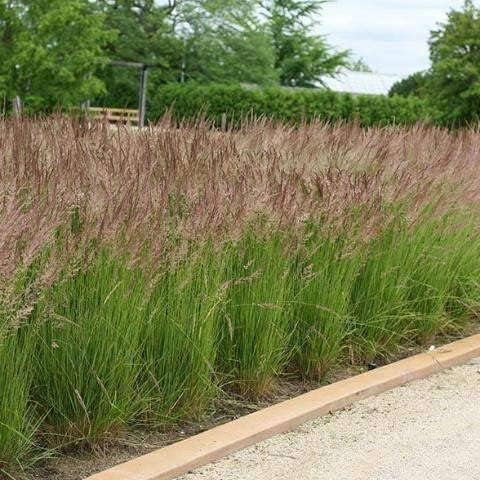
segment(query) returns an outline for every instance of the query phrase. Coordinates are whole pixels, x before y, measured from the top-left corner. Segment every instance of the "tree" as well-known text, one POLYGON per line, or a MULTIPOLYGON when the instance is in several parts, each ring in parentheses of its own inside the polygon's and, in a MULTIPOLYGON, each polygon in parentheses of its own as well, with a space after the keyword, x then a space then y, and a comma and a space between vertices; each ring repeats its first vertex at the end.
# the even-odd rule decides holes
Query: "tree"
POLYGON ((271 0, 266 7, 267 13, 271 27, 275 54, 275 67, 279 72, 281 85, 311 87, 324 75, 334 75, 341 66, 347 66, 348 52, 344 51, 335 52, 328 45, 323 37, 312 33, 313 28, 325 0, 271 0))
POLYGON ((96 67, 105 63, 106 59, 102 48, 112 33, 105 30, 102 15, 94 10, 92 4, 87 0, 12 0, 4 4, 1 18, 4 25, 0 55, 3 60, 0 73, 6 94, 9 98, 19 95, 31 110, 45 109, 50 110, 57 106, 67 106, 74 105, 100 92, 103 88, 103 84, 94 74, 96 67))
POLYGON ((184 74, 183 79, 205 82, 269 84, 278 81, 274 66, 274 56, 272 39, 269 31, 262 22, 257 10, 258 0, 184 0, 178 4, 177 30, 183 41, 184 46, 183 55, 184 74))
POLYGON ((417 72, 410 75, 409 76, 398 81, 392 86, 389 92, 389 96, 398 95, 405 97, 411 96, 420 97, 424 97, 427 93, 427 87, 431 76, 430 72, 426 71, 420 71, 422 72, 417 72))
MULTIPOLYGON (((173 0, 166 2, 157 2, 153 0, 97 0, 98 9, 105 15, 106 27, 116 32, 116 37, 111 39, 105 47, 105 54, 112 60, 119 60, 150 64, 155 66, 150 73, 150 89, 156 88, 159 84, 178 80, 180 71, 182 42, 174 33, 174 15, 178 2, 173 0)), ((135 69, 121 68, 108 65, 103 69, 99 69, 98 75, 104 82, 106 86, 106 92, 94 100, 103 105, 125 107, 136 107, 138 102, 138 82, 139 72, 135 69)))
POLYGON ((2 100, 6 101, 7 95, 10 99, 12 88, 12 70, 15 64, 11 60, 11 53, 14 48, 14 43, 20 27, 16 2, 10 1, 0 3, 0 92, 2 92, 4 97, 2 100))
POLYGON ((358 59, 350 63, 348 66, 352 71, 361 72, 372 72, 372 70, 364 60, 363 58, 358 58, 358 59))
MULTIPOLYGON (((276 81, 277 77, 273 65, 273 51, 271 37, 255 10, 258 0, 156 0, 96 0, 105 17, 107 26, 118 33, 118 37, 107 45, 106 52, 111 59, 146 63, 155 66, 150 72, 149 91, 154 93, 160 84, 179 81, 268 84, 276 81)), ((138 99, 138 72, 134 70, 108 66, 98 74, 105 82, 108 91, 94 100, 103 105, 136 106, 138 99)))
POLYGON ((432 32, 429 41, 431 63, 431 77, 428 83, 428 95, 435 107, 440 110, 441 120, 451 123, 464 123, 473 121, 478 119, 480 112, 480 9, 474 6, 472 0, 467 0, 461 10, 451 10, 448 14, 447 22, 440 25, 438 29, 432 32))

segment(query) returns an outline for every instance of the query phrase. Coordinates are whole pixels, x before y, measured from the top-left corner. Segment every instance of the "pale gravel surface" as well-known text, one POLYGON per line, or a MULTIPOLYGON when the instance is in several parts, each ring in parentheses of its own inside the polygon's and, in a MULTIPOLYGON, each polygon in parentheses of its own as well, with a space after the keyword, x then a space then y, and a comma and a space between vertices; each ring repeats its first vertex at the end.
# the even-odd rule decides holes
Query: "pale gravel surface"
POLYGON ((475 359, 467 364, 359 402, 349 409, 315 420, 289 433, 277 436, 181 477, 181 480, 396 480, 480 480, 480 359, 475 359))

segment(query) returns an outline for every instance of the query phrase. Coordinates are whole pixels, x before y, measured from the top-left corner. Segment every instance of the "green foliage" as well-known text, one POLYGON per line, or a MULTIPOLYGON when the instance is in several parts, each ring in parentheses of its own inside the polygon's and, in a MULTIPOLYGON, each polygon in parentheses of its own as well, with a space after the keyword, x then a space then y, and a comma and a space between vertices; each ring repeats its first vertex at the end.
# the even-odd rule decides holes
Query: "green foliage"
POLYGON ((449 11, 446 23, 439 25, 438 29, 431 32, 429 41, 431 65, 429 70, 415 73, 395 84, 389 93, 390 97, 397 95, 405 97, 410 96, 420 97, 429 105, 429 109, 434 120, 439 123, 449 126, 463 126, 477 121, 480 111, 480 10, 472 1, 466 0, 462 9, 449 11))
POLYGON ((28 366, 30 359, 31 349, 20 343, 15 333, 7 332, 2 327, 2 337, 0 341, 0 360, 2 367, 0 372, 0 476, 6 474, 6 470, 24 465, 28 465, 33 451, 35 428, 32 417, 29 399, 31 383, 31 371, 28 366))
POLYGON ((119 60, 151 64, 149 91, 154 92, 164 83, 193 81, 203 83, 214 82, 265 85, 311 86, 322 75, 335 73, 338 67, 346 64, 347 52, 333 52, 324 39, 312 33, 313 17, 319 14, 322 1, 306 2, 302 0, 274 0, 263 5, 257 0, 240 1, 192 0, 157 2, 150 0, 59 0, 49 1, 17 0, 0 4, 0 90, 9 101, 18 95, 29 112, 50 111, 57 107, 70 107, 89 100, 98 105, 118 107, 136 107, 138 102, 138 70, 111 66, 107 60, 119 60))
POLYGON ((193 80, 198 82, 249 83, 263 84, 276 83, 278 79, 274 66, 275 62, 271 35, 258 14, 256 0, 230 0, 221 2, 209 0, 185 0, 179 4, 178 11, 180 36, 183 40, 183 81, 193 80))
MULTIPOLYGON (((450 322, 461 322, 462 316, 458 309, 456 318, 452 319, 450 312, 451 304, 459 301, 456 284, 465 275, 472 280, 479 270, 479 262, 472 260, 479 247, 472 239, 473 230, 467 217, 446 217, 440 220, 429 219, 426 211, 426 217, 417 225, 408 229, 400 218, 389 225, 369 245, 368 254, 352 290, 352 304, 354 308, 355 325, 353 343, 355 349, 368 359, 394 351, 397 345, 413 340, 428 342, 435 334, 448 328, 450 322)), ((464 295, 462 302, 471 303, 471 296, 464 295)))
POLYGON ((28 466, 43 455, 35 442, 39 418, 35 418, 31 400, 31 394, 33 374, 32 369, 32 357, 36 343, 35 336, 31 330, 31 317, 34 310, 34 301, 32 297, 32 279, 36 276, 32 269, 21 273, 15 271, 13 281, 8 283, 3 282, 0 291, 0 440, 0 478, 7 478, 28 466))
MULTIPOLYGON (((50 112, 57 108, 70 108, 88 100, 97 105, 115 107, 136 107, 138 103, 139 73, 136 69, 111 66, 109 60, 140 62, 151 65, 147 109, 153 111, 150 118, 157 118, 167 104, 158 93, 164 84, 191 82, 202 84, 253 84, 259 86, 314 87, 326 75, 334 76, 344 65, 358 71, 370 71, 361 58, 352 62, 347 51, 336 51, 314 31, 325 0, 286 0, 172 0, 165 2, 145 0, 10 0, 0 2, 0 89, 5 111, 16 96, 20 97, 27 113, 50 112)), ((447 126, 460 126, 476 122, 480 111, 480 10, 472 0, 466 0, 462 9, 450 11, 446 22, 431 34, 429 42, 432 66, 428 71, 415 73, 395 84, 388 96, 421 97, 422 102, 410 99, 388 101, 366 97, 330 96, 326 93, 309 97, 305 92, 292 97, 279 90, 246 95, 238 92, 240 105, 233 108, 233 101, 225 98, 225 105, 220 107, 219 87, 211 86, 212 98, 189 89, 194 104, 200 103, 216 121, 224 112, 234 117, 251 112, 296 122, 316 116, 330 120, 359 119, 362 124, 410 123, 414 119, 432 119, 447 126)))
POLYGON ((18 14, 18 7, 12 3, 0 2, 0 92, 4 95, 10 98, 12 86, 12 72, 14 71, 15 65, 11 57, 15 47, 15 43, 21 29, 21 25, 18 14))
POLYGON ((71 0, 67 2, 62 0, 42 1, 21 0, 3 6, 2 19, 5 28, 0 49, 0 57, 5 60, 0 66, 0 76, 3 80, 7 97, 20 96, 31 111, 42 110, 50 110, 58 106, 66 107, 77 104, 84 100, 101 92, 103 88, 102 82, 93 74, 96 68, 104 63, 106 59, 102 49, 106 41, 111 38, 111 31, 104 29, 103 15, 93 11, 90 3, 86 0, 71 0))
MULTIPOLYGON (((410 245, 415 265, 409 280, 407 292, 408 308, 413 318, 413 329, 420 342, 425 343, 431 340, 439 328, 445 329, 452 320, 450 310, 452 303, 458 302, 456 289, 462 276, 473 279, 477 274, 480 263, 475 257, 478 247, 473 239, 474 229, 470 219, 461 215, 443 218, 441 223, 437 221, 427 221, 419 227, 415 235, 415 243, 410 245)), ((471 303, 471 299, 465 296, 463 302, 471 303)), ((462 318, 462 313, 457 310, 457 318, 462 318)))
MULTIPOLYGON (((152 92, 160 83, 173 82, 179 80, 182 44, 181 39, 175 34, 171 19, 174 8, 163 3, 159 4, 151 0, 97 0, 95 3, 104 16, 106 28, 116 32, 116 36, 111 38, 105 47, 104 52, 110 60, 119 60, 145 63, 157 67, 150 71, 150 88, 152 92)), ((95 104, 102 105, 136 108, 138 103, 139 75, 138 69, 118 67, 108 65, 103 69, 98 70, 97 75, 104 83, 107 91, 93 99, 95 104)))
POLYGON ((322 6, 325 2, 321 0, 310 1, 302 0, 271 0, 267 5, 267 9, 275 53, 275 67, 279 72, 281 85, 287 86, 308 87, 313 85, 323 75, 332 75, 336 73, 339 67, 347 65, 348 51, 334 52, 322 37, 312 32, 316 16, 319 15, 322 6))
MULTIPOLYGON (((394 222, 386 227, 370 244, 368 254, 356 280, 352 293, 355 323, 353 344, 357 352, 369 359, 393 350, 396 346, 415 336, 414 317, 409 304, 409 293, 413 293, 415 298, 419 298, 414 291, 410 289, 410 282, 415 283, 414 277, 421 274, 419 261, 424 262, 423 268, 429 268, 432 257, 423 257, 430 252, 422 250, 431 248, 433 237, 423 237, 421 229, 412 232, 401 222, 394 222)), ((427 282, 424 287, 431 289, 427 282)), ((431 225, 427 229, 431 234, 431 225)))
POLYGON ((30 401, 30 394, 32 374, 29 365, 31 360, 32 348, 31 336, 25 344, 19 339, 16 331, 8 327, 4 322, 12 319, 5 319, 2 311, 0 330, 0 389, 1 394, 0 399, 0 476, 6 475, 8 470, 22 468, 29 465, 35 457, 34 438, 36 427, 32 413, 32 407, 30 401))
POLYGON ((410 96, 424 97, 427 93, 428 82, 429 82, 431 76, 429 72, 417 72, 395 83, 391 88, 389 92, 389 96, 397 95, 405 97, 410 96))
MULTIPOLYGON (((430 341, 437 334, 460 332, 480 316, 480 268, 479 207, 475 158, 479 133, 473 130, 459 135, 428 127, 363 129, 353 125, 333 127, 321 125, 291 127, 263 122, 244 124, 241 131, 221 133, 204 123, 177 128, 164 122, 161 128, 110 135, 104 124, 85 129, 83 123, 64 119, 41 121, 24 119, 2 121, 3 186, 10 194, 0 212, 9 234, 0 263, 0 474, 27 467, 39 457, 40 446, 64 448, 118 439, 126 428, 163 427, 169 422, 188 422, 218 407, 216 395, 224 399, 231 391, 255 398, 273 393, 276 380, 284 374, 325 379, 332 370, 395 354, 399 349, 430 341)), ((217 114, 226 102, 247 112, 252 102, 266 114, 277 112, 293 122, 320 112, 333 121, 375 101, 372 116, 354 117, 367 123, 378 117, 387 122, 402 106, 416 104, 416 99, 339 96, 331 92, 283 89, 249 90, 238 87, 216 86, 217 114)), ((186 84, 181 91, 182 109, 195 115, 201 103, 200 87, 186 84)))
POLYGON ((350 309, 351 291, 361 263, 360 253, 349 242, 345 236, 328 236, 319 229, 317 225, 309 224, 306 229, 304 244, 301 249, 296 273, 296 279, 293 283, 293 297, 291 319, 293 332, 291 345, 293 352, 293 359, 300 372, 307 377, 323 378, 339 358, 346 344, 346 340, 351 328, 351 313, 350 309))
POLYGON ((226 115, 231 124, 235 124, 248 115, 263 116, 290 123, 296 123, 316 119, 331 121, 359 121, 363 126, 397 124, 411 124, 420 120, 429 121, 428 112, 423 101, 415 98, 372 96, 368 95, 352 96, 348 94, 340 94, 326 90, 300 89, 292 89, 273 87, 262 89, 249 89, 233 85, 196 85, 192 83, 184 85, 167 85, 159 89, 152 103, 149 120, 155 121, 169 110, 176 119, 195 119, 201 114, 218 125, 222 124, 222 115, 226 115))
POLYGON ((429 43, 432 64, 431 71, 431 80, 428 86, 430 98, 440 112, 440 119, 446 123, 463 124, 477 120, 480 112, 480 9, 470 0, 466 0, 462 10, 451 10, 448 14, 447 22, 441 25, 438 30, 432 32, 429 43))
POLYGON ((77 271, 68 268, 44 294, 36 311, 14 304, 2 311, 0 398, 0 471, 35 459, 34 433, 40 423, 44 437, 57 447, 84 440, 94 444, 107 435, 116 435, 130 423, 156 424, 194 418, 204 413, 219 386, 253 397, 270 393, 276 377, 290 367, 306 377, 323 378, 341 359, 347 348, 360 362, 395 352, 400 346, 426 340, 453 327, 461 328, 466 318, 479 310, 480 244, 468 215, 447 215, 438 219, 426 216, 410 227, 401 216, 393 218, 371 239, 361 239, 354 228, 341 234, 326 231, 321 223, 309 221, 303 229, 301 244, 292 251, 292 236, 285 231, 266 229, 263 221, 251 225, 238 239, 221 246, 202 244, 180 260, 170 259, 155 275, 131 266, 122 258, 103 249, 77 271), (21 328, 12 328, 22 317, 21 328))
POLYGON ((372 70, 368 65, 363 58, 358 58, 358 59, 352 62, 347 67, 353 71, 360 72, 372 72, 372 70))

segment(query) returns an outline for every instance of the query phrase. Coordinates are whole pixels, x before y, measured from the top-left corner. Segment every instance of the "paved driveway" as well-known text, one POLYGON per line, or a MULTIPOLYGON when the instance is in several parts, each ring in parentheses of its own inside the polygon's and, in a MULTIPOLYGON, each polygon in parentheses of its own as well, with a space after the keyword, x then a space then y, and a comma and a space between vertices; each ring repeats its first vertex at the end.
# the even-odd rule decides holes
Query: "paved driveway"
POLYGON ((276 436, 257 445, 232 455, 214 464, 201 468, 182 477, 182 480, 416 480, 480 480, 480 358, 467 364, 362 401, 348 409, 306 424, 289 433, 276 436))

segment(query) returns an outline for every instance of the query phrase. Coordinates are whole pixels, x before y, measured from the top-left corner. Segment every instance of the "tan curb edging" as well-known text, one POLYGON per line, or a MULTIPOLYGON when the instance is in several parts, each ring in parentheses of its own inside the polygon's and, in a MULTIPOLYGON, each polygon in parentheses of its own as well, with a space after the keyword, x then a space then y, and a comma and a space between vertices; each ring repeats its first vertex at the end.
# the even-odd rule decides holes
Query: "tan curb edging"
POLYGON ((480 355, 480 334, 478 334, 446 345, 430 352, 423 353, 315 390, 240 418, 176 443, 152 452, 89 477, 85 480, 168 480, 185 473, 195 468, 214 461, 230 453, 252 445, 273 435, 287 431, 311 419, 345 407, 356 401, 388 390, 416 379, 420 379, 439 371, 465 362, 480 355))

